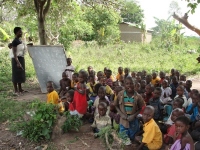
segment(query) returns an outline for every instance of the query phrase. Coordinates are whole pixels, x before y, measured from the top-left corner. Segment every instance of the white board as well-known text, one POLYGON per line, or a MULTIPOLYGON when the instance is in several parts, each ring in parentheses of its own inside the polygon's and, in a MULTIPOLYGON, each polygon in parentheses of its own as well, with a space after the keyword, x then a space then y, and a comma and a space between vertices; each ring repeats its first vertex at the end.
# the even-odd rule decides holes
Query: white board
POLYGON ((32 58, 33 64, 36 72, 37 78, 39 82, 42 93, 47 93, 46 84, 49 81, 53 81, 54 83, 55 89, 61 88, 60 87, 59 82, 62 77, 62 73, 65 69, 67 64, 65 50, 64 52, 64 47, 59 45, 60 46, 52 46, 44 45, 42 46, 28 46, 28 50, 31 58, 32 58))

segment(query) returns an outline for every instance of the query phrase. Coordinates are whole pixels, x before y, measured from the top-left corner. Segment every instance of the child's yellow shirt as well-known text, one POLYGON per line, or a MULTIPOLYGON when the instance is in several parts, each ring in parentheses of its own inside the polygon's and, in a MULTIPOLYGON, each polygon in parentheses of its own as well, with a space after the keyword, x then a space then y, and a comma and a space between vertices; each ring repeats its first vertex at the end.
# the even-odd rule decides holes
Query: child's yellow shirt
POLYGON ((58 104, 59 97, 57 92, 55 90, 53 91, 52 92, 47 94, 47 103, 58 104))

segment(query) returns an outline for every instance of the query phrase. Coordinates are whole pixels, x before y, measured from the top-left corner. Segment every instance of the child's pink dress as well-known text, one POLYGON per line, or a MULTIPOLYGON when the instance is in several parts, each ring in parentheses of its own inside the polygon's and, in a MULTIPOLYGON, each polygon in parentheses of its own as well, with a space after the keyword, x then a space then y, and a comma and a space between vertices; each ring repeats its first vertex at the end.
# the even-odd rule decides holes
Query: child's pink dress
POLYGON ((74 105, 74 109, 80 114, 84 115, 87 111, 88 104, 87 101, 86 93, 86 89, 81 89, 80 87, 80 83, 77 83, 77 89, 74 93, 74 97, 73 101, 74 105), (85 94, 82 94, 77 91, 78 90, 85 90, 85 94))
MULTIPOLYGON (((171 146, 170 150, 180 150, 181 148, 181 140, 179 139, 177 140, 176 140, 174 144, 171 146)), ((185 150, 190 150, 190 144, 187 143, 184 149, 185 150)))

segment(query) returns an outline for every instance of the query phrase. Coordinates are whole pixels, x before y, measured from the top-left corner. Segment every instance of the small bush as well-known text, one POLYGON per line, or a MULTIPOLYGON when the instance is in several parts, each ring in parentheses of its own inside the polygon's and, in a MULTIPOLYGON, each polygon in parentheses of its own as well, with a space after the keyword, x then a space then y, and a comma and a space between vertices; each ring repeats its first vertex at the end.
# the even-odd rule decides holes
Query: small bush
POLYGON ((70 115, 69 111, 68 111, 63 114, 66 116, 66 120, 63 125, 62 128, 63 132, 65 133, 71 130, 75 130, 78 131, 82 124, 82 123, 78 115, 70 115))

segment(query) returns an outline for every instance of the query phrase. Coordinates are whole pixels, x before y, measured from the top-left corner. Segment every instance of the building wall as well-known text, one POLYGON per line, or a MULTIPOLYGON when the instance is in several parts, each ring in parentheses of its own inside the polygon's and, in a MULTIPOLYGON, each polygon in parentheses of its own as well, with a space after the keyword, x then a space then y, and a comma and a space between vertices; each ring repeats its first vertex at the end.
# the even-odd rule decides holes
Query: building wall
MULTIPOLYGON (((129 26, 128 24, 123 23, 119 25, 120 31, 121 31, 120 35, 120 39, 125 42, 143 42, 143 34, 141 33, 141 29, 138 28, 133 26, 129 26)), ((152 38, 152 34, 147 32, 146 35, 146 37, 145 42, 147 43, 151 42, 152 38)))

